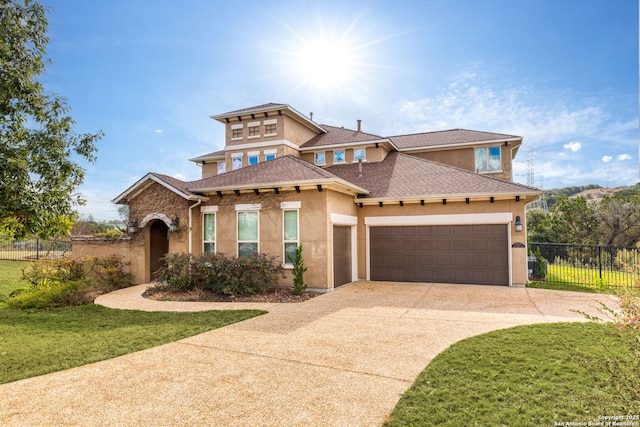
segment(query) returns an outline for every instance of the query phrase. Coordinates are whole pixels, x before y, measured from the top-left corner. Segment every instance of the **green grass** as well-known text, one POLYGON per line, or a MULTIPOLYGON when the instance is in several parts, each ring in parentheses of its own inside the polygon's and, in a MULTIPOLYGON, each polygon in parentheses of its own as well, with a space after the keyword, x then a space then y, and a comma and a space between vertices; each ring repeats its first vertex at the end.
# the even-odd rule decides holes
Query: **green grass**
POLYGON ((115 310, 95 305, 87 305, 44 311, 31 311, 0 308, 0 384, 79 366, 111 358, 171 342, 247 319, 266 312, 255 310, 231 311, 209 311, 190 313, 147 312, 127 310, 115 310))
POLYGON ((13 291, 28 286, 28 283, 22 280, 22 269, 30 265, 26 262, 0 260, 0 302, 4 299, 13 291))
POLYGON ((529 325, 496 331, 464 340, 453 345, 435 358, 420 375, 410 389, 403 395, 385 426, 513 426, 552 425, 556 422, 596 422, 601 415, 640 415, 640 343, 632 334, 620 332, 613 324, 584 323, 529 325))
POLYGON ((600 273, 597 269, 562 266, 553 264, 548 266, 548 276, 546 281, 540 281, 532 282, 527 286, 535 288, 561 290, 607 294, 616 294, 619 290, 630 288, 636 279, 628 272, 602 271, 602 278, 600 278, 600 273))

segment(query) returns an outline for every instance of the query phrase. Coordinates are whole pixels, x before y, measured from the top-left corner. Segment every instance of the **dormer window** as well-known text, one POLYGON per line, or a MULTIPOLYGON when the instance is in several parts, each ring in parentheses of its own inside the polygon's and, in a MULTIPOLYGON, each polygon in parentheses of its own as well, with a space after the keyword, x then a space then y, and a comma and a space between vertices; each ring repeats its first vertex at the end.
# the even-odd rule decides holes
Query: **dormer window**
POLYGON ((496 147, 491 147, 475 148, 475 170, 478 172, 502 172, 501 155, 501 146, 494 146, 496 147))
POLYGON ((324 165, 326 164, 325 157, 325 152, 316 152, 315 155, 315 164, 320 165, 324 165))
POLYGON ((366 149, 364 148, 358 148, 354 149, 354 162, 363 161, 367 160, 366 159, 366 149))
POLYGON ((344 163, 345 161, 345 150, 338 150, 334 151, 334 163, 344 163))

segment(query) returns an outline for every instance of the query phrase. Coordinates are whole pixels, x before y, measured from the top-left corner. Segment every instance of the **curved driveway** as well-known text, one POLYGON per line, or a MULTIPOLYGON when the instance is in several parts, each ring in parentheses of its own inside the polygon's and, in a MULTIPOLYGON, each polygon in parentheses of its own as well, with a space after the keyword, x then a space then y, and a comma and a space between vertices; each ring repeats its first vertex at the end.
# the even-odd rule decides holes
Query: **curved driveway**
POLYGON ((585 321, 572 309, 598 315, 599 301, 614 307, 616 301, 612 296, 521 288, 435 284, 357 282, 303 303, 271 304, 164 302, 146 300, 140 296, 146 285, 133 287, 102 296, 95 302, 112 308, 189 311, 193 310, 259 308, 269 310, 268 314, 166 345, 69 370, 11 383, 0 386, 0 425, 25 426, 324 426, 377 426, 384 422, 401 395, 435 355, 461 339, 501 328, 544 322, 585 321))

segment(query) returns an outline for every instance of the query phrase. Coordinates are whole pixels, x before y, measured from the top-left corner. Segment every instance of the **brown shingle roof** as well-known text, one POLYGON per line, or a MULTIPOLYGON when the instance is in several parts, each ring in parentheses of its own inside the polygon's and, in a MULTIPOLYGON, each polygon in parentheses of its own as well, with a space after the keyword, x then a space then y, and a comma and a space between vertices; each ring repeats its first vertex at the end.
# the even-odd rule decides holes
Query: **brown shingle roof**
POLYGON ((462 129, 449 130, 423 133, 393 136, 388 137, 399 150, 415 148, 439 146, 492 141, 521 140, 520 136, 487 132, 462 129))
POLYGON ((286 184, 293 185, 330 180, 343 181, 338 177, 324 169, 291 155, 287 155, 268 161, 262 162, 257 164, 189 183, 189 187, 192 192, 214 191, 218 189, 264 187, 286 184))
POLYGON ((473 197, 474 195, 527 194, 539 194, 539 190, 519 184, 482 175, 439 163, 396 152, 390 153, 382 162, 362 163, 363 175, 359 178, 359 167, 357 163, 345 165, 336 165, 325 168, 330 172, 344 179, 369 190, 368 198, 423 198, 445 196, 473 197))
POLYGON ((336 127, 322 124, 321 127, 327 131, 326 133, 318 135, 301 145, 301 149, 340 144, 371 141, 378 141, 384 139, 383 137, 376 135, 363 132, 359 132, 354 130, 336 127))

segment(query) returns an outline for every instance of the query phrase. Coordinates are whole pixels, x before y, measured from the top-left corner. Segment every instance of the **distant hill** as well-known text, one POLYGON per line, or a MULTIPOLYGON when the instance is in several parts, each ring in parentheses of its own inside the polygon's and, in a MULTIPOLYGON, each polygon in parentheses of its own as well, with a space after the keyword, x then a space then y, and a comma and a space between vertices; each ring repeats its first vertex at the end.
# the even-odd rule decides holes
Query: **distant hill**
POLYGON ((556 189, 547 190, 544 194, 548 205, 551 208, 555 203, 558 197, 564 196, 572 198, 573 197, 585 197, 589 203, 597 203, 602 200, 605 196, 612 196, 614 195, 624 197, 635 196, 640 197, 640 183, 633 186, 629 186, 606 188, 594 184, 582 186, 573 186, 556 189))

